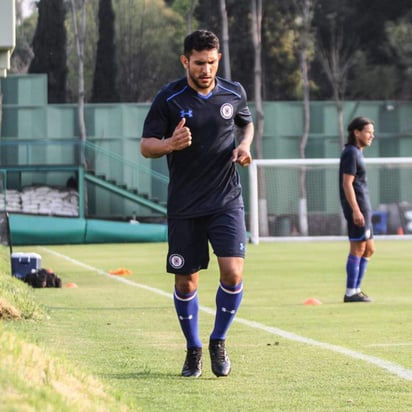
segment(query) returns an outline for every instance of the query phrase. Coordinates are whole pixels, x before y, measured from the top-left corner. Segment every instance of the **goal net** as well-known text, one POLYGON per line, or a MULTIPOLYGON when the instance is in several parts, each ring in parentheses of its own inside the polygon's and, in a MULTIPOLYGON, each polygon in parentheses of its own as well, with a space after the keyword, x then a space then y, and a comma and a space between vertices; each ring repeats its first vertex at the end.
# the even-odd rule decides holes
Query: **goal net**
MULTIPOLYGON (((256 159, 249 167, 249 221, 250 239, 252 243, 290 238, 334 237, 346 236, 346 223, 341 212, 338 183, 339 159, 256 159)), ((365 158, 369 191, 373 210, 372 221, 375 235, 405 235, 412 234, 412 157, 401 158, 365 158)))

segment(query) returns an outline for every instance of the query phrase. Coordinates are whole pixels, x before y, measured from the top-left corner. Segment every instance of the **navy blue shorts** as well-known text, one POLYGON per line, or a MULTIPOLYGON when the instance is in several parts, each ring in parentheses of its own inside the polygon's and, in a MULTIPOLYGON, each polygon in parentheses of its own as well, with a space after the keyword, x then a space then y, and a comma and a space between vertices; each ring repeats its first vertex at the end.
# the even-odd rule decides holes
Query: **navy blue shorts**
POLYGON ((347 226, 348 236, 349 240, 354 242, 359 241, 359 242, 366 241, 373 238, 373 229, 371 215, 370 213, 364 213, 365 226, 361 227, 354 224, 353 219, 352 211, 351 210, 344 213, 345 217, 347 221, 347 226))
POLYGON ((209 261, 209 241, 215 255, 219 257, 245 257, 246 245, 246 233, 244 209, 240 208, 225 211, 211 215, 187 219, 168 219, 168 237, 169 249, 167 257, 167 272, 177 274, 182 274, 189 275, 197 272, 202 269, 207 269, 209 261))

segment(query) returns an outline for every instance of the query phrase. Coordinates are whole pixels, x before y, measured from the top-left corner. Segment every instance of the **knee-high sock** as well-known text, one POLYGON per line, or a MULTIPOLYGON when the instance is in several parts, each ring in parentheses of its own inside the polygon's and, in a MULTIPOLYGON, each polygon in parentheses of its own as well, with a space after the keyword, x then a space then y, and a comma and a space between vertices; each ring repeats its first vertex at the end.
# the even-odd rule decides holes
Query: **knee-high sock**
POLYGON ((240 305, 243 295, 243 284, 241 283, 234 287, 228 287, 221 283, 220 284, 216 296, 216 314, 214 328, 210 337, 210 339, 226 339, 226 334, 233 320, 240 305))
POLYGON ((198 320, 199 304, 198 299, 197 290, 190 294, 179 294, 175 288, 174 299, 174 304, 181 328, 186 339, 187 348, 202 347, 202 344, 199 337, 198 320))
POLYGON ((356 286, 358 290, 358 292, 360 291, 362 282, 367 269, 369 259, 362 257, 360 261, 359 268, 359 272, 356 286))
POLYGON ((361 258, 349 254, 347 261, 346 268, 347 277, 346 282, 347 294, 351 295, 355 293, 356 293, 356 289, 359 275, 359 270, 360 262, 361 258))

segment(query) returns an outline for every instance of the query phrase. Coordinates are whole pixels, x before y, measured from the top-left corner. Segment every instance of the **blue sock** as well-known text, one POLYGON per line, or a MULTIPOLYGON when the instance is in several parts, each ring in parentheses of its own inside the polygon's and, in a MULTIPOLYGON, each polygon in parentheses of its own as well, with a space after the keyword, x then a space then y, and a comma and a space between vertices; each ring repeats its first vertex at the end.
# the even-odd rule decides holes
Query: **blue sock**
POLYGON ((346 284, 347 291, 353 290, 352 294, 356 292, 357 283, 359 274, 359 267, 361 258, 354 256, 350 254, 348 257, 346 267, 346 271, 347 275, 346 284))
POLYGON ((242 300, 243 294, 243 284, 241 283, 234 287, 229 287, 220 283, 216 296, 216 311, 215 324, 210 339, 220 339, 224 340, 226 338, 226 334, 234 318, 242 300))
POLYGON ((360 289, 364 276, 365 275, 369 259, 362 257, 360 261, 359 268, 359 273, 356 286, 358 288, 356 289, 360 289))
POLYGON ((186 339, 187 348, 192 348, 194 347, 201 348, 202 346, 199 335, 198 322, 198 318, 199 306, 197 290, 190 294, 179 294, 175 288, 174 299, 174 303, 182 331, 186 339))

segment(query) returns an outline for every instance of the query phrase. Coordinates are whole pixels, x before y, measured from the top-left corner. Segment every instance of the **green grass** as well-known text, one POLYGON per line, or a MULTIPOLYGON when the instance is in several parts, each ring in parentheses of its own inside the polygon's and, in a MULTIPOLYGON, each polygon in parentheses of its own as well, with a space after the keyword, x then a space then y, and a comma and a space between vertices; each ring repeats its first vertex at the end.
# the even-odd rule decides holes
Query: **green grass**
MULTIPOLYGON (((39 253, 42 257, 42 266, 52 268, 64 282, 75 282, 79 288, 30 290, 34 302, 47 313, 47 317, 2 323, 3 333, 18 337, 43 349, 69 371, 73 368, 81 373, 80 383, 90 375, 100 382, 107 398, 106 410, 120 410, 120 405, 131 410, 148 411, 405 411, 412 410, 412 382, 375 365, 332 350, 333 345, 384 361, 391 362, 412 372, 412 329, 409 322, 412 306, 410 260, 412 241, 376 241, 377 251, 370 263, 365 282, 365 291, 374 298, 373 304, 342 304, 345 282, 344 268, 348 247, 347 242, 278 243, 249 245, 245 271, 245 294, 238 316, 229 333, 227 343, 232 362, 232 374, 227 378, 216 378, 210 370, 209 359, 205 356, 203 376, 199 380, 179 377, 185 354, 185 346, 176 318, 171 297, 174 277, 165 273, 165 244, 136 244, 52 246, 46 248, 26 247, 17 250, 39 253), (133 274, 125 278, 138 286, 120 282, 101 273, 121 267, 131 270, 133 274), (326 348, 280 336, 270 327, 330 345, 326 348), (323 303, 318 306, 307 306, 302 303, 309 297, 315 297, 323 303), (165 292, 168 296, 140 286, 142 285, 165 292), (54 252, 70 257, 71 261, 58 256, 54 252), (112 398, 118 399, 113 409, 112 398)), ((217 266, 213 256, 209 269, 202 272, 199 296, 202 307, 213 309, 218 276, 217 266)), ((213 323, 213 316, 207 311, 200 311, 200 330, 205 346, 213 323)), ((56 394, 45 393, 52 406, 56 394)), ((2 394, 5 381, 0 379, 2 394)), ((88 410, 74 407, 70 410, 88 410)))

